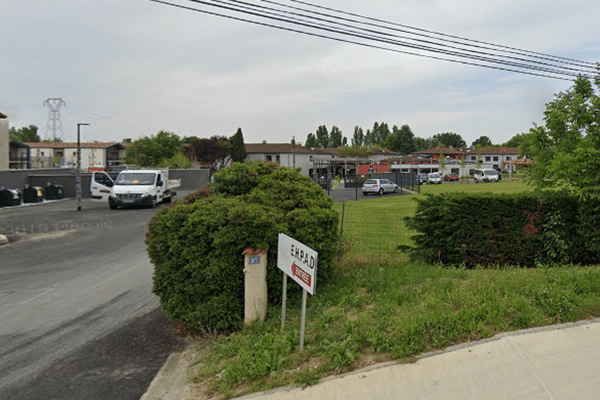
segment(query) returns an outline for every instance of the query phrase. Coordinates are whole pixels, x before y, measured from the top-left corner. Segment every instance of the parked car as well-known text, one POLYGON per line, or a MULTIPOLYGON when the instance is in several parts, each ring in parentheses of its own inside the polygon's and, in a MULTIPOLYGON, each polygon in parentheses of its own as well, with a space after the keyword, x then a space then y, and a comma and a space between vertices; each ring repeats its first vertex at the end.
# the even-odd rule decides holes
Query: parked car
POLYGON ((427 183, 427 173, 419 173, 417 177, 418 182, 419 184, 423 184, 427 183))
POLYGON ((457 181, 459 180, 459 176, 456 174, 446 174, 444 177, 444 181, 457 181))
POLYGON ((442 182, 442 175, 439 173, 429 173, 428 176, 427 180, 428 184, 441 184, 442 182))
POLYGON ((474 179, 476 183, 485 182, 497 182, 500 180, 499 173, 496 171, 492 169, 476 169, 474 172, 474 179))
POLYGON ((371 193, 373 193, 381 195, 385 193, 399 192, 399 186, 393 182, 387 179, 370 179, 365 181, 362 187, 362 191, 364 195, 371 193))

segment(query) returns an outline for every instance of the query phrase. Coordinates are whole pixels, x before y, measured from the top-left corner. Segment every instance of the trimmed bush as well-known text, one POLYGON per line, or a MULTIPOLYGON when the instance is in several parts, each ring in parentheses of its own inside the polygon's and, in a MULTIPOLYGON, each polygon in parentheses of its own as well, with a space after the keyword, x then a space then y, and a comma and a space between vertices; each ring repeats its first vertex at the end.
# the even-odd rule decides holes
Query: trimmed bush
POLYGON ((548 191, 537 194, 518 193, 509 195, 489 193, 479 194, 451 193, 435 196, 429 195, 419 201, 415 215, 406 219, 408 227, 418 232, 413 238, 416 247, 408 249, 412 257, 431 263, 464 265, 470 268, 477 266, 526 266, 566 264, 592 264, 600 262, 600 231, 591 228, 599 222, 597 201, 592 199, 584 200, 580 197, 565 191, 548 191))
MULTIPOLYGON (((269 304, 279 304, 281 300, 282 272, 276 267, 278 233, 283 232, 312 248, 319 253, 317 282, 325 282, 332 275, 332 261, 337 251, 338 214, 332 208, 333 202, 317 184, 297 171, 262 163, 236 164, 215 174, 210 190, 202 187, 196 194, 186 197, 186 201, 162 208, 150 222, 146 242, 150 258, 155 266, 153 292, 160 297, 162 307, 170 318, 182 322, 190 328, 205 331, 229 331, 242 328, 244 299, 243 251, 247 248, 268 248, 267 281, 269 304)), ((291 294, 300 292, 291 284, 291 294)))

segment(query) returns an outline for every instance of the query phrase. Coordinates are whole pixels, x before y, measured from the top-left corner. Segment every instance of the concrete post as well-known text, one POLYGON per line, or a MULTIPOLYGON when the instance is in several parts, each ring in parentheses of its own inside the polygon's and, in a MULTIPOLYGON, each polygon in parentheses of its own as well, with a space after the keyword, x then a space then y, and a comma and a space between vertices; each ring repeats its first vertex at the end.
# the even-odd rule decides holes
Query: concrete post
POLYGON ((0 170, 8 170, 9 168, 10 149, 9 142, 9 129, 7 116, 0 112, 0 170))
POLYGON ((267 285, 266 278, 267 256, 267 249, 258 249, 254 250, 249 248, 242 253, 245 257, 244 265, 245 287, 245 306, 244 323, 248 324, 256 320, 264 321, 266 317, 267 305, 267 285))

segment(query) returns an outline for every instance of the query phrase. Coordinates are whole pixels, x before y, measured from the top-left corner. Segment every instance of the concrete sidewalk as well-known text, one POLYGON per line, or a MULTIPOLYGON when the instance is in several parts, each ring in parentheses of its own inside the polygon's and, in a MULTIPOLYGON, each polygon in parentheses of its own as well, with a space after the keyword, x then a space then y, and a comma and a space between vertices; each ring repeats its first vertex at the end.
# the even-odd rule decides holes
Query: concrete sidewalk
MULTIPOLYGON (((340 376, 325 378, 318 384, 305 389, 288 387, 241 397, 241 399, 266 400, 361 399, 433 399, 600 399, 600 319, 502 334, 486 340, 453 347, 441 352, 423 355, 416 363, 410 364, 387 363, 340 376)), ((183 395, 182 400, 191 398, 183 395)))

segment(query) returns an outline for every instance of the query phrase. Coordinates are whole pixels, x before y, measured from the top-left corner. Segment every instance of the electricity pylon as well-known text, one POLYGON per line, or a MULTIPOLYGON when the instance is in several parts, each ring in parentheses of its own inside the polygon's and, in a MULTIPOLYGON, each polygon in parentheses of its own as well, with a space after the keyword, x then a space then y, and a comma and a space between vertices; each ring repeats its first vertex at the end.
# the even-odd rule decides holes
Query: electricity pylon
POLYGON ((62 139, 62 125, 60 117, 60 106, 66 106, 66 102, 61 98, 49 98, 43 102, 43 105, 49 107, 49 113, 45 136, 46 139, 51 139, 57 141, 62 139), (58 131, 60 134, 56 135, 58 131))

